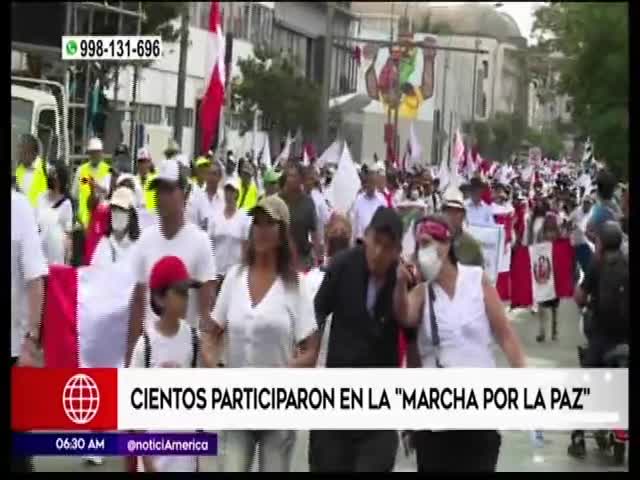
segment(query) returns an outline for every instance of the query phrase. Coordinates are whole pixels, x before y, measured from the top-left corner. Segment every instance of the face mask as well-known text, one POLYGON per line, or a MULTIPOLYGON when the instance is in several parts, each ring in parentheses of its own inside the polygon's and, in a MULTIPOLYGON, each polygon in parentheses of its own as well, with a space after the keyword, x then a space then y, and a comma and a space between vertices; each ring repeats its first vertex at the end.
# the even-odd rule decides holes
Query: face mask
POLYGON ((129 216, 128 212, 113 211, 111 217, 111 225, 113 230, 117 232, 121 232, 125 230, 128 226, 129 216))
POLYGON ((411 200, 418 200, 419 196, 419 192, 415 190, 411 191, 409 196, 411 200))
POLYGON ((437 245, 433 244, 429 246, 421 249, 418 251, 418 263, 423 277, 428 281, 434 281, 437 277, 442 267, 443 263, 442 259, 438 257, 437 245))

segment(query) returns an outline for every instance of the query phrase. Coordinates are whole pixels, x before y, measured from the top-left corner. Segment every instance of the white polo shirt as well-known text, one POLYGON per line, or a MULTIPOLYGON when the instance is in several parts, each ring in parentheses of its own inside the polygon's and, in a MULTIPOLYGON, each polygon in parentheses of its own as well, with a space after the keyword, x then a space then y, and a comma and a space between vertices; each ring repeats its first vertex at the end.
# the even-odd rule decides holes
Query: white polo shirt
POLYGON ((287 286, 279 276, 276 279, 260 302, 253 307, 249 291, 249 268, 239 265, 230 269, 223 283, 213 314, 213 319, 227 334, 226 366, 234 368, 243 367, 286 367, 291 358, 296 344, 309 337, 317 329, 312 295, 303 276, 299 276, 298 287, 287 286))
MULTIPOLYGON (((162 233, 160 224, 151 226, 144 230, 131 255, 131 260, 138 284, 148 285, 151 271, 156 262, 166 256, 176 256, 183 261, 191 278, 201 282, 213 281, 216 277, 216 266, 214 257, 207 234, 192 223, 186 221, 179 232, 171 239, 167 239, 162 233)), ((186 320, 191 326, 198 326, 198 290, 191 289, 189 293, 186 320)), ((146 297, 146 319, 151 313, 148 291, 146 297)))
POLYGON ((387 207, 382 195, 377 192, 371 197, 368 197, 365 193, 361 193, 356 199, 352 208, 352 223, 354 235, 354 240, 362 239, 364 236, 364 232, 369 225, 374 214, 379 207, 387 207))
POLYGON ((249 233, 252 219, 244 210, 237 209, 233 216, 227 219, 224 214, 224 210, 220 210, 214 213, 213 220, 209 224, 209 235, 214 253, 217 260, 217 270, 220 275, 226 275, 230 267, 242 261, 242 246, 244 241, 248 240, 249 233))
POLYGON ((11 331, 11 357, 19 356, 23 338, 26 333, 28 325, 29 308, 27 300, 26 284, 30 281, 48 275, 48 269, 36 223, 35 215, 26 196, 12 189, 11 194, 11 331))

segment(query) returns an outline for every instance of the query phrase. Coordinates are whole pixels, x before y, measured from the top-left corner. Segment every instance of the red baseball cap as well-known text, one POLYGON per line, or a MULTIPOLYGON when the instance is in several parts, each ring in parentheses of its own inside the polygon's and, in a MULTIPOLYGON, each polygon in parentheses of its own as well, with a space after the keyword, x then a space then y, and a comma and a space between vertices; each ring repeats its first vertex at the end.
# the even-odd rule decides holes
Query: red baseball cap
POLYGON ((156 290, 168 288, 181 288, 185 289, 192 288, 199 288, 201 283, 190 278, 185 265, 181 259, 175 256, 165 256, 155 263, 152 269, 150 277, 149 286, 152 290, 156 290))

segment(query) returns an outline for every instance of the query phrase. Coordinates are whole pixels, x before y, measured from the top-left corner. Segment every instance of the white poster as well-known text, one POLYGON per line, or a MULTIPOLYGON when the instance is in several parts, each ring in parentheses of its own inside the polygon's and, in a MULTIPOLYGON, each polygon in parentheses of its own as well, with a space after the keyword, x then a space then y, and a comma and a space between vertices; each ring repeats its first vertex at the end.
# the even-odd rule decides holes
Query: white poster
POLYGON ((467 227, 468 233, 474 237, 481 245, 484 262, 484 269, 491 281, 495 284, 499 272, 499 268, 504 247, 504 230, 502 225, 498 226, 479 226, 471 225, 467 227))
POLYGON ((534 302, 539 303, 555 299, 556 295, 553 268, 552 242, 544 242, 533 245, 529 247, 532 277, 532 284, 533 298, 534 302))

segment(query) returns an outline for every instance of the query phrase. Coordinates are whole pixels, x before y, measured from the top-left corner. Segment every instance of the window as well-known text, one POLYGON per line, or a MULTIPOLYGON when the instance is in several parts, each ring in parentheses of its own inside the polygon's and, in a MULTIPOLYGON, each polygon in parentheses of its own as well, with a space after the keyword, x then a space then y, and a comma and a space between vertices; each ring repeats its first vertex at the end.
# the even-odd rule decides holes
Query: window
POLYGON ((482 117, 486 117, 487 115, 487 98, 485 93, 483 93, 482 96, 482 104, 481 115, 482 117))
MULTIPOLYGON (((192 128, 194 123, 194 113, 193 109, 189 108, 185 108, 184 110, 183 127, 192 128)), ((167 125, 173 127, 175 120, 175 107, 165 107, 165 114, 167 125)))
POLYGON ((565 106, 565 112, 566 114, 570 114, 572 109, 572 105, 570 101, 566 101, 565 106))
POLYGON ((483 60, 482 62, 483 66, 484 78, 487 79, 488 79, 489 73, 489 64, 488 60, 483 60))
POLYGON ((162 124, 162 109, 160 105, 144 104, 139 104, 138 107, 139 116, 138 117, 138 121, 145 124, 162 124))
POLYGON ((256 45, 270 42, 271 38, 273 21, 273 11, 267 7, 256 3, 251 3, 251 24, 250 41, 256 45))
POLYGON ((308 38, 302 35, 280 26, 274 31, 274 36, 273 43, 276 48, 286 54, 295 58, 299 70, 302 75, 309 76, 311 72, 306 68, 310 66, 310 62, 306 61, 309 57, 308 49, 309 45, 308 38))
POLYGON ((57 138, 55 130, 56 117, 54 109, 45 109, 40 111, 37 127, 37 136, 39 140, 42 151, 40 152, 44 159, 50 162, 56 160, 57 152, 57 138))

